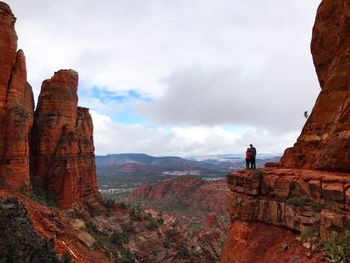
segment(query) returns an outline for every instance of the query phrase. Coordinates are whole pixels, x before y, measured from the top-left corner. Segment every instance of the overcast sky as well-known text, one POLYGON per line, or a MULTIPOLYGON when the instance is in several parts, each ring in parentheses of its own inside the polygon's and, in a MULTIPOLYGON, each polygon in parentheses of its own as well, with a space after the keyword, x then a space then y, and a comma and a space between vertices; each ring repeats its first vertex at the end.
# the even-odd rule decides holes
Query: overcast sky
POLYGON ((129 152, 142 152, 155 155, 194 155, 243 152, 250 143, 256 145, 258 152, 270 153, 283 152, 286 147, 293 145, 305 122, 304 111, 311 111, 320 89, 313 66, 310 51, 311 32, 319 0, 166 0, 59 0, 54 1, 40 0, 7 0, 17 18, 16 28, 19 39, 19 48, 23 49, 27 57, 28 77, 37 97, 40 91, 41 81, 51 77, 54 71, 65 68, 76 69, 80 74, 79 95, 79 105, 90 108, 94 122, 94 140, 97 154, 129 152))

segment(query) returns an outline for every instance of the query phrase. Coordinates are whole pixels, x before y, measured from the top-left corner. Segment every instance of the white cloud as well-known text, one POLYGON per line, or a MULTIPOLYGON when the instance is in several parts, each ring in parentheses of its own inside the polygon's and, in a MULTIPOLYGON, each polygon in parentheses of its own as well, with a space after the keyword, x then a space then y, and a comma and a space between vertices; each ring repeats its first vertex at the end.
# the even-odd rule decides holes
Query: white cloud
POLYGON ((97 153, 138 152, 184 154, 188 152, 209 152, 236 151, 246 145, 246 140, 258 142, 265 151, 281 151, 286 145, 291 145, 304 121, 302 113, 311 109, 319 89, 309 49, 312 27, 319 0, 268 0, 264 1, 250 0, 181 0, 175 1, 153 0, 73 0, 48 1, 44 0, 7 0, 17 18, 16 28, 19 38, 19 47, 24 49, 27 59, 29 80, 37 96, 40 89, 41 81, 52 76, 53 72, 62 68, 72 68, 78 71, 84 87, 80 89, 81 105, 95 110, 95 137, 97 153), (95 86, 114 92, 133 90, 153 99, 153 103, 146 106, 134 101, 120 106, 116 101, 103 101, 88 90, 95 86), (150 126, 137 125, 133 126, 118 124, 112 120, 113 113, 125 111, 126 107, 137 109, 141 117, 149 118, 150 126), (222 128, 223 124, 244 126, 245 132, 229 131, 222 128))
POLYGON ((190 127, 174 127, 167 129, 156 127, 150 127, 142 125, 126 125, 114 122, 111 118, 106 115, 99 114, 95 111, 91 111, 94 124, 94 140, 97 154, 118 153, 126 152, 133 153, 137 153, 141 152, 156 155, 179 155, 184 156, 208 154, 237 153, 242 153, 249 144, 253 143, 257 148, 260 153, 268 153, 281 152, 285 148, 291 145, 296 138, 297 133, 290 133, 283 135, 273 134, 265 130, 258 130, 252 127, 245 128, 240 131, 229 131, 219 126, 209 127, 194 126, 190 127))

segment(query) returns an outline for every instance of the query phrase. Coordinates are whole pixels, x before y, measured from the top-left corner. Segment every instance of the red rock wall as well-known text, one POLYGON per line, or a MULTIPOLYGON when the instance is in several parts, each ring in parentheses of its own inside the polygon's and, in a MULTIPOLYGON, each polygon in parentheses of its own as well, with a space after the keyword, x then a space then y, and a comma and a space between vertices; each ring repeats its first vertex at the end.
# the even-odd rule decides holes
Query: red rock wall
POLYGON ((306 255, 304 247, 302 247, 300 243, 295 242, 295 236, 292 232, 282 228, 259 223, 249 223, 238 220, 233 223, 221 254, 221 263, 284 263, 288 262, 309 263, 324 262, 321 255, 315 255, 311 258, 306 255))
POLYGON ((96 198, 97 192, 94 151, 92 119, 87 109, 77 107, 78 99, 77 95, 78 75, 74 70, 63 70, 58 72, 49 80, 44 81, 42 87, 35 116, 35 121, 33 127, 34 103, 32 88, 27 81, 25 57, 22 50, 17 51, 17 37, 14 26, 16 19, 7 3, 0 2, 0 181, 1 185, 16 189, 31 190, 31 178, 34 183, 42 184, 52 196, 56 198, 62 208, 70 208, 79 203, 83 203, 96 198))
POLYGON ((51 79, 43 82, 37 108, 35 112, 34 123, 31 136, 32 154, 32 169, 33 181, 38 184, 42 184, 46 189, 58 202, 61 208, 71 208, 80 203, 86 203, 90 199, 94 199, 97 195, 97 191, 93 137, 93 126, 91 116, 86 108, 77 107, 78 99, 77 95, 78 77, 78 73, 72 70, 62 70, 55 73, 51 79))
POLYGON ((16 189, 31 190, 29 167, 29 134, 33 121, 33 117, 34 103, 32 89, 27 80, 25 57, 22 50, 17 51, 17 36, 14 28, 14 24, 16 20, 9 7, 4 3, 0 2, 0 132, 0 178, 3 182, 3 184, 16 189))
POLYGON ((313 32, 311 47, 316 70, 322 90, 318 97, 312 112, 305 125, 300 136, 294 146, 286 150, 281 160, 283 166, 289 167, 318 169, 332 171, 350 171, 350 69, 350 37, 349 33, 350 25, 348 21, 350 20, 350 4, 345 0, 323 0, 318 10, 313 32))

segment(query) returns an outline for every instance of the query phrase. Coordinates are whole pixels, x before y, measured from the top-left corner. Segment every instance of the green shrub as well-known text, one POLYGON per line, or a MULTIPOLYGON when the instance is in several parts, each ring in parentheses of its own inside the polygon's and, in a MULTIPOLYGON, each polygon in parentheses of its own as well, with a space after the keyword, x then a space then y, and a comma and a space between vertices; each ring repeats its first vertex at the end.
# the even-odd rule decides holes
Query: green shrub
POLYGON ((136 208, 132 208, 130 215, 131 219, 136 221, 140 221, 142 218, 142 212, 138 209, 136 208))
POLYGON ((320 235, 320 234, 319 230, 318 230, 314 228, 314 229, 311 230, 302 234, 301 236, 302 240, 306 241, 310 239, 319 239, 320 235))
POLYGON ((168 249, 172 246, 170 246, 170 242, 167 240, 166 239, 163 243, 163 247, 165 248, 169 248, 168 249))
POLYGON ((86 225, 87 229, 90 234, 92 233, 96 233, 97 231, 97 226, 93 223, 89 221, 85 223, 87 224, 86 225))
POLYGON ((65 211, 65 215, 70 218, 73 219, 77 219, 78 218, 76 214, 75 215, 74 211, 65 211))
POLYGON ((145 228, 146 226, 146 230, 147 229, 151 231, 153 231, 157 229, 158 227, 158 225, 153 221, 149 222, 151 223, 146 224, 145 228))
POLYGON ((112 235, 112 242, 120 245, 129 243, 129 237, 127 233, 123 232, 121 232, 115 231, 112 235))
POLYGON ((164 219, 162 217, 158 217, 156 221, 157 224, 162 225, 164 224, 164 219))
POLYGON ((166 235, 170 238, 176 235, 176 231, 174 229, 170 229, 167 233, 166 231, 166 235))
POLYGON ((179 253, 183 258, 187 258, 190 257, 190 253, 186 246, 182 245, 181 244, 178 248, 179 253))
POLYGON ((42 187, 33 185, 33 192, 32 199, 42 204, 47 206, 56 208, 57 206, 57 204, 55 200, 47 194, 47 193, 42 187))
POLYGON ((134 263, 135 261, 133 253, 128 249, 124 250, 121 254, 121 258, 119 262, 118 260, 117 262, 126 263, 134 263))
POLYGON ((179 211, 180 213, 184 213, 187 212, 189 207, 187 206, 189 205, 183 204, 182 203, 179 207, 179 211))
POLYGON ((146 220, 153 221, 153 218, 151 214, 150 213, 146 213, 146 220))
POLYGON ((327 240, 324 243, 324 248, 327 262, 337 263, 350 262, 350 230, 348 230, 344 232, 346 233, 338 234, 339 235, 334 234, 327 240))
POLYGON ((123 232, 128 233, 126 234, 131 234, 135 233, 135 228, 131 225, 125 225, 127 226, 123 226, 123 232))
POLYGON ((126 202, 122 202, 121 201, 120 206, 122 209, 126 209, 130 207, 130 204, 124 203, 126 202))
POLYGON ((287 204, 290 205, 297 207, 302 207, 308 203, 309 201, 309 199, 307 197, 303 196, 294 196, 290 197, 287 201, 287 204))
POLYGON ((321 212, 322 209, 326 207, 322 204, 320 203, 313 203, 312 202, 311 207, 314 212, 321 212))
POLYGON ((255 178, 259 180, 261 180, 263 178, 264 172, 260 170, 257 170, 253 172, 253 178, 255 178))
POLYGON ((114 208, 115 206, 115 201, 114 199, 106 198, 104 200, 104 205, 108 208, 114 208))

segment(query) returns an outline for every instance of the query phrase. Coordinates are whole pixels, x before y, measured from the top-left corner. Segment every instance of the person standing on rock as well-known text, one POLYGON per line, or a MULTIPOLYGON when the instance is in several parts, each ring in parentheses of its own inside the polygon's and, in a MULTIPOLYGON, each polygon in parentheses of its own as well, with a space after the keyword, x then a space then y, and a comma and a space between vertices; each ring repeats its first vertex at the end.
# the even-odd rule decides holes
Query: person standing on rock
POLYGON ((246 155, 246 169, 249 169, 250 168, 251 154, 250 148, 247 148, 246 155))
POLYGON ((249 147, 251 155, 250 159, 250 163, 251 169, 256 169, 256 156, 257 152, 255 146, 254 148, 252 144, 250 144, 250 149, 249 147))

